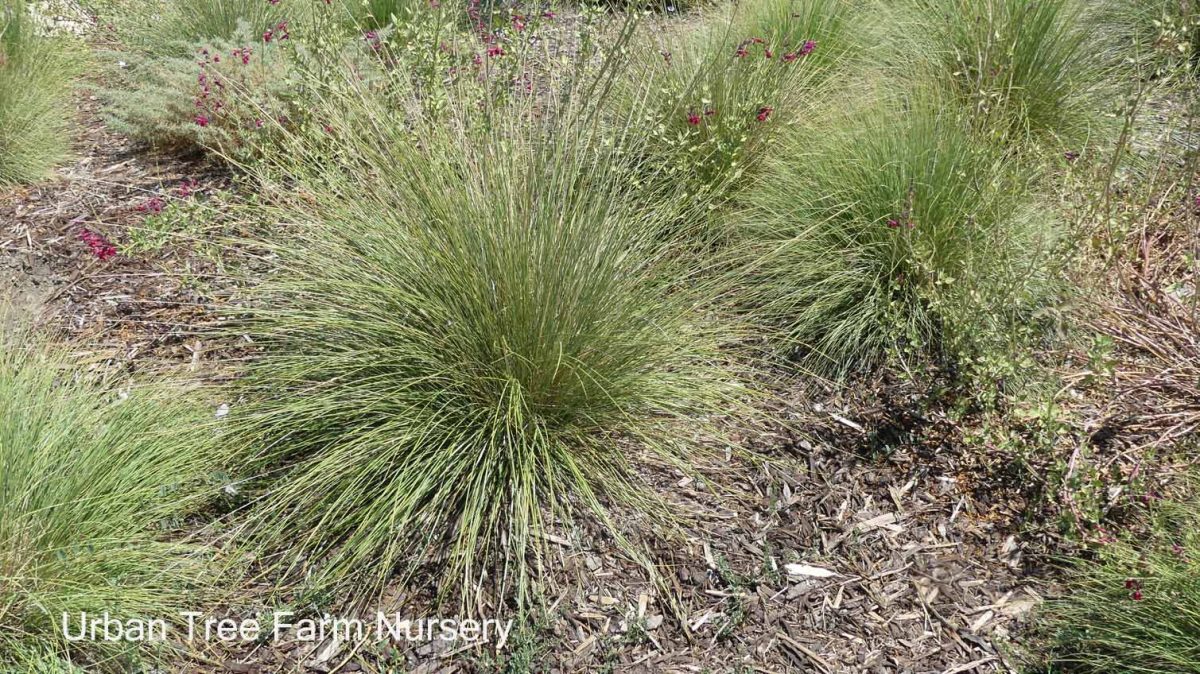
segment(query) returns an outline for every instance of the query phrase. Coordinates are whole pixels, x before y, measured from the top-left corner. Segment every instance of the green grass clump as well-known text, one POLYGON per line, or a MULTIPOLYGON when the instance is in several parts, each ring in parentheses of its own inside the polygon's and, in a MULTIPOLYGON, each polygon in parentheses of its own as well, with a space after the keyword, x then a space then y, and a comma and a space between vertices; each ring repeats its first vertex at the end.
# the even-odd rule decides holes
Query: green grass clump
POLYGON ((1200 71, 1200 4, 1194 0, 1102 0, 1090 8, 1091 15, 1111 45, 1114 61, 1127 61, 1138 67, 1142 76, 1162 77, 1174 74, 1193 75, 1200 71))
POLYGON ((0 527, 0 671, 70 671, 65 662, 88 667, 88 671, 125 671, 140 659, 154 656, 152 644, 94 641, 66 642, 62 629, 62 613, 72 615, 76 626, 81 610, 93 617, 107 611, 115 618, 170 618, 187 608, 188 589, 194 587, 204 563, 195 546, 165 539, 188 502, 188 489, 210 464, 193 415, 149 390, 136 389, 121 397, 72 372, 65 361, 40 349, 1 342, 0 347, 0 527))
POLYGON ((277 4, 265 0, 189 0, 185 2, 170 0, 146 0, 118 3, 110 12, 112 22, 125 45, 140 52, 157 56, 194 56, 193 44, 213 41, 229 41, 239 37, 239 33, 248 33, 255 37, 254 46, 265 31, 274 29, 282 22, 287 22, 294 28, 308 17, 311 4, 298 0, 281 0, 277 4))
POLYGON ((0 0, 0 183, 27 182, 47 177, 53 168, 64 161, 68 154, 70 138, 69 121, 72 80, 78 69, 78 60, 61 39, 39 34, 22 0, 0 0))
POLYGON ((1097 30, 1077 0, 910 0, 910 4, 895 5, 892 10, 901 12, 890 35, 904 42, 896 48, 932 70, 925 75, 952 87, 977 119, 978 126, 1012 143, 1027 139, 1040 143, 1078 144, 1088 139, 1103 121, 1107 61, 1097 55, 1102 46, 1090 40, 1097 30))
POLYGON ((686 33, 670 26, 666 38, 638 40, 629 50, 633 65, 629 68, 619 108, 622 117, 638 120, 637 142, 647 153, 640 171, 651 184, 666 183, 701 200, 723 199, 762 170, 762 160, 778 131, 828 92, 822 88, 850 50, 849 5, 842 0, 755 0, 739 4, 731 14, 719 13, 707 18, 704 29, 686 33))
POLYGON ((302 196, 270 217, 288 224, 275 251, 281 269, 262 286, 247 331, 265 351, 248 372, 257 407, 232 417, 235 445, 266 452, 250 465, 289 465, 254 513, 252 527, 269 547, 289 549, 288 561, 325 560, 325 581, 353 580, 358 597, 378 589, 396 570, 411 575, 431 560, 443 594, 470 593, 477 583, 526 590, 527 560, 539 556, 545 527, 582 510, 607 522, 603 502, 633 504, 666 518, 662 505, 638 487, 632 459, 639 453, 676 463, 703 449, 672 429, 682 416, 728 410, 732 384, 717 350, 727 331, 672 261, 660 234, 676 200, 664 193, 658 209, 634 210, 627 196, 626 170, 594 140, 597 135, 572 112, 536 114, 532 97, 481 124, 466 119, 486 114, 475 105, 448 105, 443 117, 424 117, 420 106, 402 108, 358 90, 326 101, 321 113, 336 121, 330 132, 286 146, 278 169, 302 196))
POLYGON ((839 374, 881 363, 889 355, 917 353, 955 362, 1008 343, 1014 326, 1020 324, 1044 301, 1049 285, 1048 250, 1054 226, 1023 205, 1024 185, 1009 171, 1004 156, 974 135, 966 122, 936 97, 921 95, 902 103, 881 103, 797 132, 772 165, 772 172, 750 194, 745 235, 752 259, 746 293, 762 317, 782 328, 809 368, 839 374))
POLYGON ((1103 545, 1093 559, 1074 561, 1068 583, 1069 595, 1048 605, 1044 623, 1054 637, 1050 657, 1057 670, 1082 673, 1123 672, 1142 674, 1183 674, 1200 672, 1200 517, 1193 502, 1158 507, 1149 535, 1103 545))

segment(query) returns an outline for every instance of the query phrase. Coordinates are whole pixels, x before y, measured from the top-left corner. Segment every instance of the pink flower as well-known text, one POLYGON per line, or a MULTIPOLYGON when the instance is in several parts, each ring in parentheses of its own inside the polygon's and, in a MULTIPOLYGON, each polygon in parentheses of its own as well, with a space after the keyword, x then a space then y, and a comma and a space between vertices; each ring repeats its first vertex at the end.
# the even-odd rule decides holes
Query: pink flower
POLYGON ((765 106, 760 108, 756 116, 757 121, 761 122, 765 122, 769 117, 773 111, 773 108, 769 106, 765 106))
POLYGON ((115 246, 101 235, 84 228, 80 233, 79 237, 90 249, 94 255, 102 261, 109 259, 117 254, 117 250, 115 246))
POLYGON ((264 43, 269 43, 273 36, 273 31, 269 28, 263 32, 262 37, 264 43))
POLYGON ((164 200, 161 197, 155 196, 135 207, 137 211, 146 213, 157 214, 162 212, 166 205, 164 200))
POLYGON ((197 189, 198 185, 197 181, 193 179, 189 179, 182 182, 177 188, 177 195, 182 198, 187 198, 198 191, 197 189))
POLYGON ((812 40, 807 40, 802 46, 799 50, 801 54, 806 56, 810 54, 815 50, 817 46, 816 42, 812 40))
POLYGON ((267 0, 269 4, 274 6, 279 4, 280 0, 267 0))
POLYGON ((524 17, 520 15, 513 15, 512 19, 512 23, 513 27, 516 32, 522 32, 525 27, 524 17))
POLYGON ((765 58, 769 59, 773 58, 773 51, 768 48, 764 50, 764 54, 765 58))
POLYGON ((700 115, 694 112, 689 112, 687 116, 687 121, 689 125, 693 126, 697 126, 701 123, 701 119, 700 115))
POLYGON ((889 219, 887 222, 887 227, 891 229, 895 229, 900 227, 899 221, 894 219, 889 219))
POLYGON ((1140 589, 1134 591, 1130 596, 1131 599, 1135 601, 1141 601, 1144 597, 1142 592, 1140 589))
POLYGON ((782 60, 788 63, 794 62, 797 58, 797 52, 788 52, 783 55, 782 60))
POLYGON ((497 57, 502 56, 506 53, 503 48, 497 45, 491 45, 487 48, 486 53, 488 57, 497 57))
POLYGON ((209 123, 209 119, 206 115, 202 114, 198 114, 195 118, 195 122, 198 126, 203 127, 207 127, 209 123))
POLYGON ((744 58, 748 52, 744 46, 739 46, 735 52, 735 58, 744 58))

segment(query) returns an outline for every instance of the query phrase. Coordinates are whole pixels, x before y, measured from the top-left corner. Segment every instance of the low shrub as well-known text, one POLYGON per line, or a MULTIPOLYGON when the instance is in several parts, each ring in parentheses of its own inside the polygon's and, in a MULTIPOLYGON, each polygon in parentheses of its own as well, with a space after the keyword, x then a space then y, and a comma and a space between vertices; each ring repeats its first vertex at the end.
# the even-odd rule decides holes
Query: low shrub
POLYGON ((114 73, 114 84, 103 91, 105 120, 116 130, 156 148, 175 151, 206 148, 239 159, 257 154, 262 145, 270 143, 279 127, 295 126, 309 120, 308 110, 296 101, 301 97, 296 55, 289 42, 288 25, 279 23, 267 38, 249 31, 245 25, 232 41, 212 41, 195 44, 189 57, 164 56, 148 57, 121 53, 122 67, 114 73))
POLYGON ((325 582, 353 579, 358 596, 376 590, 399 568, 411 575, 431 560, 444 595, 473 593, 480 583, 525 591, 529 557, 541 553, 546 528, 583 511, 609 524, 602 501, 635 504, 669 521, 662 505, 640 488, 632 467, 637 453, 680 464, 702 447, 670 430, 680 417, 728 409, 734 385, 716 349, 728 331, 667 258, 655 226, 670 214, 672 198, 665 193, 659 209, 633 210, 625 196, 625 174, 574 113, 539 114, 534 96, 520 99, 482 126, 464 118, 487 113, 476 106, 451 104, 440 118, 359 92, 322 103, 334 127, 311 143, 299 137, 278 160, 277 173, 296 181, 303 198, 282 206, 271 220, 292 223, 278 238, 279 270, 257 292, 247 331, 264 350, 246 378, 258 403, 232 416, 232 445, 265 452, 249 465, 291 465, 256 510, 252 527, 271 549, 287 549, 291 562, 324 561, 325 582))
POLYGON ((1040 143, 1054 142, 1077 145, 1099 130, 1105 120, 1107 70, 1112 64, 1096 55, 1106 47, 1090 39, 1097 31, 1077 0, 912 0, 892 7, 897 17, 892 35, 905 41, 894 48, 919 64, 919 76, 935 79, 952 88, 976 118, 978 127, 1013 142, 1028 138, 1040 143))
POLYGON ((135 389, 121 396, 73 372, 60 356, 5 341, 0 344, 0 474, 0 670, 9 671, 75 672, 66 662, 95 671, 128 671, 139 660, 155 660, 154 644, 102 640, 67 642, 62 627, 63 613, 71 617, 72 635, 77 632, 80 611, 96 617, 106 611, 117 620, 170 618, 188 607, 189 592, 199 587, 204 560, 197 546, 167 538, 190 501, 190 489, 212 463, 195 415, 150 389, 135 389))
POLYGON ((70 101, 73 79, 79 69, 79 59, 62 38, 40 34, 22 0, 1 0, 0 5, 0 183, 27 182, 47 177, 53 168, 65 160, 68 154, 70 139, 69 127, 70 101))
POLYGON ((849 4, 841 0, 757 0, 739 4, 732 15, 719 14, 708 19, 706 28, 694 33, 668 32, 665 38, 647 40, 629 48, 633 60, 618 107, 621 116, 635 120, 636 142, 647 152, 640 170, 644 180, 652 183, 667 182, 701 200, 724 197, 761 171, 763 157, 779 130, 791 120, 803 114, 812 101, 828 93, 821 88, 850 50, 847 20, 849 4))
POLYGON ((772 163, 770 176, 749 193, 744 238, 748 242, 749 272, 745 291, 761 317, 782 328, 806 365, 814 370, 839 374, 881 363, 889 355, 924 355, 961 366, 993 349, 1006 347, 1052 289, 1050 257, 1054 226, 1047 216, 1025 206, 1023 182, 1010 171, 1003 153, 977 138, 963 118, 937 96, 919 94, 900 102, 885 102, 796 131, 772 163))
POLYGON ((1193 502, 1157 505, 1149 535, 1109 542, 1096 550, 1096 556, 1072 562, 1066 598, 1050 602, 1044 613, 1044 624, 1052 638, 1051 660, 1057 669, 1068 672, 1127 672, 1143 674, 1180 674, 1200 672, 1200 532, 1200 517, 1193 502))

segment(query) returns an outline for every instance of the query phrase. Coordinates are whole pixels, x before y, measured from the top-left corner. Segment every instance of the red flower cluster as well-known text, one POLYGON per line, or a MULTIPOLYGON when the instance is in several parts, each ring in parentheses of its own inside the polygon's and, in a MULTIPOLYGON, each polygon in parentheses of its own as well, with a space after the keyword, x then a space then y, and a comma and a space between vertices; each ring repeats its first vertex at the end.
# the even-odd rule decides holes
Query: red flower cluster
POLYGON ((773 107, 765 106, 760 108, 756 116, 757 121, 761 122, 765 122, 769 117, 773 111, 773 107))
POLYGON ((83 229, 78 236, 84 243, 88 245, 92 252, 99 260, 104 261, 117 255, 117 250, 115 246, 101 235, 92 231, 87 229, 83 229))
POLYGON ((382 43, 377 32, 373 30, 368 30, 363 35, 364 41, 368 43, 372 50, 378 52, 382 47, 382 43))
POLYGON ((145 213, 156 214, 161 213, 164 209, 166 205, 165 201, 160 197, 154 196, 135 207, 137 211, 145 213))
POLYGON ((817 43, 812 40, 808 40, 795 51, 785 53, 781 60, 790 63, 796 61, 799 57, 811 54, 817 48, 817 43))
POLYGON ((1142 591, 1142 585, 1140 580, 1134 579, 1127 579, 1124 584, 1126 590, 1131 590, 1130 599, 1136 601, 1141 601, 1144 597, 1142 591))

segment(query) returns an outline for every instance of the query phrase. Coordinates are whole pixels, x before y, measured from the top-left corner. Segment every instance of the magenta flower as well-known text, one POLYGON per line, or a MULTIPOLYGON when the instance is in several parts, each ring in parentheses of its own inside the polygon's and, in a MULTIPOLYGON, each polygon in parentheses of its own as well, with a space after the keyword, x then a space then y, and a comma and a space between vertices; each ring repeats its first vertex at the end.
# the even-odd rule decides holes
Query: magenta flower
POLYGON ((767 48, 765 49, 764 50, 764 54, 765 58, 769 59, 773 58, 773 52, 771 49, 767 48))
POLYGON ((816 42, 812 40, 807 40, 802 46, 799 51, 802 55, 806 56, 810 54, 815 50, 817 46, 816 42))
POLYGON ((797 52, 788 52, 783 55, 782 60, 788 63, 794 62, 798 57, 797 52))
POLYGON ((765 106, 760 108, 756 116, 757 121, 761 122, 765 122, 769 117, 773 111, 773 108, 769 106, 765 106))
POLYGON ((280 0, 267 0, 269 4, 273 6, 279 4, 280 0))
POLYGON ((195 122, 198 126, 203 127, 208 127, 210 120, 206 115, 202 114, 198 114, 195 118, 195 122))
POLYGON ((80 233, 79 237, 90 249, 94 255, 102 261, 109 259, 117 254, 117 250, 115 246, 101 235, 84 228, 80 233))
POLYGON ((488 57, 497 57, 502 56, 506 53, 503 48, 497 45, 491 45, 487 48, 486 53, 488 57))
POLYGON ((745 46, 739 46, 735 52, 735 58, 744 58, 748 53, 745 46))
POLYGON ((155 214, 161 213, 164 209, 166 205, 165 201, 160 197, 154 196, 134 208, 140 212, 155 214))
POLYGON ((689 112, 687 116, 687 120, 688 124, 692 126, 696 126, 700 125, 701 121, 700 115, 694 112, 689 112))
POLYGON ((273 30, 269 28, 263 32, 262 37, 264 43, 269 43, 273 36, 273 30))

